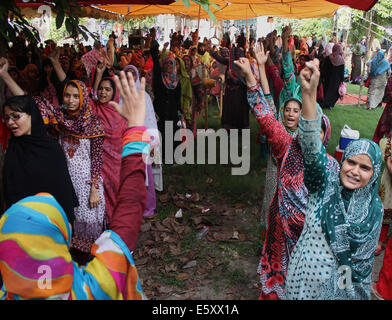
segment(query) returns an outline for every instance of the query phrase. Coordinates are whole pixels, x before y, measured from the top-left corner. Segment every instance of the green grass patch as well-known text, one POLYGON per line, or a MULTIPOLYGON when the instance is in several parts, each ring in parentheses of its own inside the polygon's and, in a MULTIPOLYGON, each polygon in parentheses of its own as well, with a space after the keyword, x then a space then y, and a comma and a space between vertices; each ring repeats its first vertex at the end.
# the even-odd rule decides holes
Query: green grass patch
POLYGON ((168 216, 173 215, 178 211, 178 209, 175 205, 168 203, 170 204, 163 205, 158 201, 157 200, 157 205, 159 205, 159 215, 156 216, 156 217, 158 221, 162 221, 168 217, 168 216))
POLYGON ((160 273, 159 276, 159 281, 164 285, 176 287, 180 289, 185 289, 186 287, 186 282, 183 280, 177 280, 174 276, 172 277, 168 277, 167 274, 164 274, 160 273))
POLYGON ((225 273, 225 278, 234 286, 239 286, 247 282, 248 280, 244 270, 242 269, 238 269, 230 270, 232 269, 227 269, 225 273))
MULTIPOLYGON (((347 85, 347 93, 352 94, 359 94, 360 90, 360 85, 350 83, 346 83, 347 85)), ((368 88, 364 86, 363 85, 361 95, 367 95, 368 93, 368 88)))
MULTIPOLYGON (((195 155, 195 164, 173 165, 164 165, 163 170, 165 176, 164 183, 166 187, 170 184, 174 185, 174 190, 181 193, 187 192, 187 186, 193 186, 197 187, 197 192, 213 195, 223 194, 232 197, 243 197, 250 194, 257 195, 261 187, 264 185, 266 161, 261 157, 260 146, 256 142, 258 131, 258 124, 252 114, 250 114, 250 124, 251 128, 250 135, 250 163, 248 175, 232 175, 232 168, 238 168, 242 165, 230 163, 230 152, 228 158, 229 164, 219 164, 220 160, 220 140, 216 139, 216 164, 197 164, 197 144, 194 145, 195 155), (208 178, 212 179, 212 183, 206 183, 208 178), (173 177, 168 179, 166 177, 173 177)), ((216 131, 221 128, 219 111, 214 100, 212 100, 209 108, 208 127, 216 131)), ((198 128, 204 129, 204 118, 202 113, 197 120, 198 128)), ((206 144, 205 157, 207 163, 208 155, 207 147, 208 139, 206 139, 206 144)), ((241 146, 240 144, 238 155, 242 157, 241 146)))
POLYGON ((383 108, 377 108, 374 110, 367 110, 361 107, 359 108, 355 105, 341 105, 337 104, 332 110, 323 110, 324 112, 329 118, 331 122, 331 138, 327 150, 329 154, 334 155, 336 146, 339 144, 340 133, 344 125, 347 124, 352 130, 359 130, 361 138, 365 138, 372 139, 380 117, 383 111, 383 108))

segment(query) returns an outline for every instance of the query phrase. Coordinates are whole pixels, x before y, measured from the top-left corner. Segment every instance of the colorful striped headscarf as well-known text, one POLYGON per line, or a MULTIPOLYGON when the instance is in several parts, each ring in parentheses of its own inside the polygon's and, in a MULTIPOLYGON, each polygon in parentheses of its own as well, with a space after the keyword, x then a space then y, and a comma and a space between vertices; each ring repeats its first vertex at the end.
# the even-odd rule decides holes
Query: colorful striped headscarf
POLYGON ((0 299, 18 300, 23 299, 64 299, 81 300, 142 299, 144 296, 131 253, 118 235, 112 231, 107 231, 102 234, 93 245, 91 252, 96 257, 85 266, 80 268, 72 259, 69 250, 71 235, 71 230, 65 213, 54 197, 46 193, 41 193, 34 196, 27 197, 15 204, 6 211, 0 220, 0 269, 4 284, 0 292, 0 299))
POLYGON ((45 298, 71 291, 73 279, 73 265, 71 256, 68 249, 70 244, 71 232, 65 213, 56 200, 48 194, 39 194, 35 196, 27 197, 13 205, 6 211, 0 221, 0 269, 7 298, 17 295, 22 299, 37 298, 45 298), (43 271, 51 273, 51 283, 42 283, 43 271))

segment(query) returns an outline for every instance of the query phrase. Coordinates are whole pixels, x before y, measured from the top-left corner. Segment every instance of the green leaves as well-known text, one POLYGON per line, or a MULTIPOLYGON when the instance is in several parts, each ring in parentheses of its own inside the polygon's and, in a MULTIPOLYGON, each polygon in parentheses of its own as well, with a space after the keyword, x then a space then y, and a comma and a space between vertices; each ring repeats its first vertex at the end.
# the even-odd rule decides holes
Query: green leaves
POLYGON ((38 31, 30 25, 25 19, 21 13, 19 8, 13 0, 2 0, 0 3, 0 41, 5 41, 7 42, 15 40, 18 33, 23 32, 27 38, 32 41, 37 41, 39 38, 38 31))
POLYGON ((61 28, 62 25, 64 21, 65 16, 65 12, 63 11, 59 11, 56 16, 56 25, 57 29, 61 28))
POLYGON ((87 28, 80 24, 80 21, 78 16, 81 10, 76 0, 73 0, 69 2, 65 0, 61 0, 56 2, 54 9, 57 13, 56 20, 56 28, 60 29, 65 20, 65 25, 67 33, 74 39, 78 39, 79 35, 81 35, 87 41, 90 35, 93 39, 97 39, 97 35, 90 32, 87 28))
MULTIPOLYGON (((190 1, 188 0, 182 0, 183 5, 188 8, 190 7, 190 1)), ((179 0, 175 0, 177 1, 179 0)))
POLYGON ((209 14, 209 16, 214 23, 216 23, 216 18, 213 12, 210 8, 211 5, 216 12, 216 10, 220 10, 220 7, 217 5, 213 3, 212 3, 208 0, 176 0, 174 1, 178 2, 182 1, 182 4, 187 8, 191 7, 190 6, 190 1, 191 1, 198 5, 205 11, 209 14))

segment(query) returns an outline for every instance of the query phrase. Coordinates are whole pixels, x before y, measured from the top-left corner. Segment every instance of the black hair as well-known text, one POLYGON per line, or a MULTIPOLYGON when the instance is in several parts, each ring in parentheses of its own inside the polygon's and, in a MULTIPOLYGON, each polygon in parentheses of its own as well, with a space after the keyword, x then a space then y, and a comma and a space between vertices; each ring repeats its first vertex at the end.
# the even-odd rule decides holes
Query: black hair
POLYGON ((72 81, 69 81, 67 82, 65 87, 72 86, 75 88, 77 88, 79 91, 79 88, 76 83, 72 81))
POLYGON ((112 96, 110 100, 112 101, 115 97, 116 93, 116 87, 115 83, 113 79, 109 77, 105 77, 103 78, 102 78, 98 85, 98 88, 97 88, 99 91, 99 88, 101 85, 103 81, 109 81, 111 88, 112 86, 113 92, 112 96))
POLYGON ((193 67, 193 62, 192 58, 188 55, 185 55, 182 57, 183 61, 185 57, 186 59, 186 57, 190 60, 191 66, 192 69, 193 67))
POLYGON ((26 95, 22 95, 20 96, 14 96, 6 100, 4 104, 3 105, 2 112, 2 116, 4 116, 4 111, 5 107, 9 107, 12 111, 19 112, 27 113, 27 114, 31 115, 31 105, 33 101, 31 97, 31 96, 26 95))
POLYGON ((44 69, 45 69, 46 66, 52 66, 53 69, 51 75, 51 82, 55 85, 59 82, 55 71, 53 67, 53 65, 50 59, 48 58, 46 59, 44 59, 41 66, 39 82, 39 88, 40 92, 44 91, 45 88, 49 85, 46 74, 44 69))
POLYGON ((302 58, 306 61, 305 62, 311 61, 312 59, 313 58, 309 55, 305 54, 301 54, 299 57, 299 59, 302 58))
POLYGON ((302 102, 299 100, 295 98, 291 98, 289 99, 285 102, 283 107, 285 108, 289 102, 294 101, 298 103, 300 107, 301 111, 302 109, 302 102))

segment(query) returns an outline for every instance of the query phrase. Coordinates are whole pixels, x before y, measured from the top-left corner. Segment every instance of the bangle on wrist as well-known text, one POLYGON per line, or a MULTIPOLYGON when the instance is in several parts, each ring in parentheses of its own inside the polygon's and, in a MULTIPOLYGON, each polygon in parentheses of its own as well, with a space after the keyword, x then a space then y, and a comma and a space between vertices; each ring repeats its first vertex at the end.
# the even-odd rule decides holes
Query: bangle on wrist
POLYGON ((247 85, 247 86, 249 90, 254 88, 258 85, 257 80, 255 83, 251 85, 247 85))

